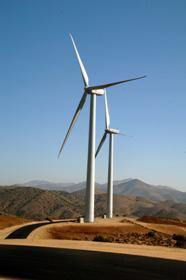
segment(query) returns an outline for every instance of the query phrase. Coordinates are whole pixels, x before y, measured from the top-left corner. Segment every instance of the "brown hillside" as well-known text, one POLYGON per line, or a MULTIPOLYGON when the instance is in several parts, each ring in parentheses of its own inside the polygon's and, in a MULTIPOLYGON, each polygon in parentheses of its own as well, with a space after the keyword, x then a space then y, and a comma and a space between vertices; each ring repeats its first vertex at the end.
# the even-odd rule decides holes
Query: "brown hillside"
MULTIPOLYGON (((0 187, 0 213, 8 215, 16 215, 27 219, 42 220, 47 217, 56 218, 76 218, 81 215, 84 215, 85 204, 84 200, 85 196, 85 190, 77 191, 73 193, 69 193, 62 191, 51 191, 28 187, 20 187, 16 186, 11 188, 5 187, 0 187)), ((114 215, 140 217, 149 215, 152 216, 177 219, 186 220, 186 204, 176 203, 172 201, 158 202, 153 202, 140 197, 129 197, 122 195, 114 195, 114 215)), ((100 193, 99 188, 95 197, 95 215, 98 217, 106 213, 106 193, 100 193)))

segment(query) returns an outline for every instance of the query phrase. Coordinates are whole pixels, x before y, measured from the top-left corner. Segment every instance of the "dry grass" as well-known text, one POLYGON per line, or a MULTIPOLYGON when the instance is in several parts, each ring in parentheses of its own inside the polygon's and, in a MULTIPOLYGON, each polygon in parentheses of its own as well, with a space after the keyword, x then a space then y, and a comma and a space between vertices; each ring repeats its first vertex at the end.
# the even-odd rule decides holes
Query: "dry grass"
POLYGON ((117 223, 118 224, 111 223, 110 225, 105 223, 101 224, 86 224, 78 225, 80 224, 72 225, 56 225, 48 227, 47 232, 48 238, 52 239, 75 240, 82 240, 93 241, 108 242, 125 243, 130 244, 147 245, 166 246, 173 247, 176 242, 172 238, 172 237, 167 234, 157 232, 149 230, 149 228, 136 224, 128 223, 126 222, 121 224, 117 223))
POLYGON ((173 219, 163 218, 151 216, 144 216, 140 218, 137 221, 148 223, 160 224, 169 225, 174 225, 184 227, 186 227, 186 221, 182 221, 178 219, 173 219))
POLYGON ((184 227, 182 227, 174 225, 158 224, 148 224, 148 227, 152 230, 163 233, 173 236, 171 235, 176 234, 186 235, 186 228, 184 227))
POLYGON ((145 216, 143 217, 138 219, 136 222, 148 228, 157 232, 164 233, 172 236, 173 234, 177 234, 186 235, 186 225, 185 221, 181 221, 177 219, 168 219, 155 217, 149 216, 145 216))
POLYGON ((117 225, 111 224, 112 225, 90 224, 83 224, 81 225, 77 224, 75 225, 65 225, 55 226, 49 229, 49 233, 50 233, 52 238, 57 239, 63 239, 84 240, 92 240, 98 235, 102 235, 106 237, 113 238, 118 237, 122 234, 135 232, 146 233, 148 232, 148 230, 138 225, 128 224, 117 225))
MULTIPOLYGON (((29 239, 34 240, 72 240, 91 241, 95 241, 116 243, 146 245, 161 246, 165 246, 172 247, 176 246, 177 241, 173 238, 173 234, 185 235, 186 228, 168 224, 153 224, 136 221, 136 219, 132 218, 124 218, 118 217, 111 219, 96 219, 95 223, 91 224, 68 223, 59 224, 50 224, 37 229, 29 236, 29 239)), ((185 248, 184 243, 182 247, 185 248)))
POLYGON ((25 222, 29 222, 28 220, 14 216, 10 216, 0 215, 0 229, 5 229, 5 228, 17 225, 27 223, 25 222))

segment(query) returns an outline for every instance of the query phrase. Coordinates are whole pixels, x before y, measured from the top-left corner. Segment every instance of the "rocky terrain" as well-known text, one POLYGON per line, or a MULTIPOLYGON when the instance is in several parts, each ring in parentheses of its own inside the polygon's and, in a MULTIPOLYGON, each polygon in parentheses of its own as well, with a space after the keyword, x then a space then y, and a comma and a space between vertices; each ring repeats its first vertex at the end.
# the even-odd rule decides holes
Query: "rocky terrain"
MULTIPOLYGON (((27 219, 42 220, 47 217, 56 218, 75 218, 84 214, 84 205, 85 189, 84 189, 70 193, 63 191, 55 191, 43 190, 38 188, 18 186, 11 186, 7 187, 0 187, 0 213, 4 214, 15 215, 27 219)), ((186 204, 176 202, 172 200, 162 201, 155 201, 140 197, 120 195, 114 194, 114 215, 125 216, 130 216, 141 217, 145 215, 186 220, 186 204)), ((98 216, 105 214, 106 208, 106 193, 100 190, 99 185, 96 189, 95 204, 95 215, 98 216)))
MULTIPOLYGON (((94 224, 73 224, 67 223, 62 225, 60 224, 52 224, 42 229, 37 230, 33 236, 32 234, 32 239, 44 239, 71 240, 104 242, 126 244, 146 245, 155 246, 177 247, 186 248, 186 226, 184 231, 180 235, 179 233, 182 228, 176 225, 173 225, 170 230, 161 231, 161 225, 160 228, 158 223, 155 231, 152 223, 138 222, 138 220, 127 218, 122 219, 118 217, 111 220, 109 219, 104 220, 102 219, 97 219, 94 224)), ((149 217, 145 216, 144 220, 148 218, 152 221, 153 217, 149 217)), ((156 223, 158 222, 158 218, 156 218, 156 223)), ((166 226, 166 219, 164 219, 165 223, 166 226)), ((174 223, 174 220, 171 221, 174 223)))

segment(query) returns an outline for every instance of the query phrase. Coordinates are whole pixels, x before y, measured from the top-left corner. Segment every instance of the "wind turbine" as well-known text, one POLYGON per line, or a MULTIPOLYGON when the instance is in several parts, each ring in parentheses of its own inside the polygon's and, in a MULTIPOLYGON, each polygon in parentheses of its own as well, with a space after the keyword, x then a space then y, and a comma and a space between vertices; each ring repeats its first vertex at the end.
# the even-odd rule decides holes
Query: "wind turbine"
POLYGON ((94 222, 94 203, 95 181, 95 147, 96 125, 96 95, 100 96, 104 94, 106 88, 131 81, 141 79, 145 77, 145 76, 120 81, 111 83, 94 86, 89 86, 89 78, 79 54, 73 38, 70 33, 70 36, 74 49, 80 68, 84 84, 84 92, 82 97, 76 110, 66 135, 60 149, 58 156, 59 157, 69 136, 78 117, 85 103, 88 93, 90 96, 90 107, 89 130, 88 150, 87 173, 86 187, 85 210, 85 222, 94 222))
POLYGON ((98 147, 95 156, 97 156, 102 146, 106 139, 107 135, 109 136, 109 153, 108 170, 108 174, 107 193, 107 216, 108 218, 112 218, 113 216, 113 149, 114 135, 116 135, 121 134, 119 130, 114 129, 110 128, 110 118, 109 113, 107 100, 106 91, 105 92, 105 131, 98 147))

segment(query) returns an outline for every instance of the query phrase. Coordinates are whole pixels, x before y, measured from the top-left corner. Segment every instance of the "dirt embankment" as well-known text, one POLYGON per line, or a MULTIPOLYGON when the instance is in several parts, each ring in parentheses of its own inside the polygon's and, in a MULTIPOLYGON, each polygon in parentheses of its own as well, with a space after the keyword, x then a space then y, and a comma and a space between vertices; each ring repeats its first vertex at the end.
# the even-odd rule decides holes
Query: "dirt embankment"
POLYGON ((144 216, 142 217, 137 219, 137 221, 148 223, 160 224, 169 225, 174 225, 184 227, 186 227, 186 221, 182 221, 178 219, 173 219, 163 218, 151 216, 144 216))
POLYGON ((160 246, 175 247, 176 241, 172 239, 170 235, 149 230, 149 229, 139 225, 130 223, 119 223, 114 225, 115 224, 107 225, 105 224, 101 225, 97 224, 81 225, 77 224, 71 225, 51 225, 45 229, 45 238, 49 239, 68 240, 83 240, 90 241, 111 242, 127 244, 150 245, 160 246))
POLYGON ((171 247, 177 247, 186 248, 184 232, 185 228, 174 225, 153 224, 136 221, 137 220, 130 218, 121 218, 105 219, 96 219, 95 223, 91 224, 68 223, 64 224, 52 224, 37 230, 32 233, 29 238, 33 240, 38 239, 43 239, 70 240, 93 241, 116 243, 144 245, 162 246, 171 247), (182 234, 180 238, 179 234, 182 234))
POLYGON ((30 222, 30 221, 25 219, 14 216, 10 216, 0 215, 0 230, 3 229, 13 226, 28 223, 26 222, 30 222))

